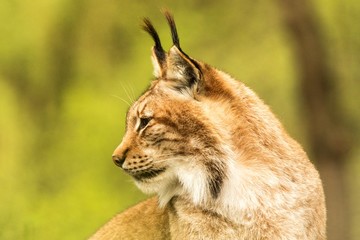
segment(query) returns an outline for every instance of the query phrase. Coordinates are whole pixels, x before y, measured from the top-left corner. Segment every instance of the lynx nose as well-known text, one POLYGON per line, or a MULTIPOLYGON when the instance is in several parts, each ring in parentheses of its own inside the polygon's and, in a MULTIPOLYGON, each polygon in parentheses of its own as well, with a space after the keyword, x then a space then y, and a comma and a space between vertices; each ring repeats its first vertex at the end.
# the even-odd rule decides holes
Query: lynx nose
POLYGON ((115 164, 116 166, 117 164, 117 166, 122 168, 123 163, 124 163, 126 158, 125 156, 121 157, 117 155, 112 155, 112 159, 115 164))
POLYGON ((115 164, 116 166, 117 164, 117 166, 122 168, 127 156, 127 154, 129 150, 129 148, 127 148, 124 150, 123 150, 119 147, 117 148, 116 148, 112 156, 112 159, 115 164))

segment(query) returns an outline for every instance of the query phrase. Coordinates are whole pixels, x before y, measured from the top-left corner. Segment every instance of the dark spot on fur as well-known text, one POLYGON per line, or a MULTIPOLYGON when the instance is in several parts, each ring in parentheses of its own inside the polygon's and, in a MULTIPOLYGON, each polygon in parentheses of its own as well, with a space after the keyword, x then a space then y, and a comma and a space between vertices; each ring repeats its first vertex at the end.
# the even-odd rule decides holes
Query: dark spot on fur
POLYGON ((175 207, 175 202, 176 202, 178 197, 176 196, 172 198, 169 202, 167 206, 170 212, 175 216, 179 215, 178 214, 178 213, 175 207))
POLYGON ((205 163, 209 176, 208 185, 209 183, 209 189, 212 196, 215 199, 220 195, 221 189, 223 185, 224 179, 226 177, 225 172, 225 167, 223 163, 218 161, 216 162, 210 161, 212 162, 205 163))
POLYGON ((175 154, 174 155, 182 156, 186 156, 187 154, 186 155, 185 151, 178 151, 173 153, 175 154))

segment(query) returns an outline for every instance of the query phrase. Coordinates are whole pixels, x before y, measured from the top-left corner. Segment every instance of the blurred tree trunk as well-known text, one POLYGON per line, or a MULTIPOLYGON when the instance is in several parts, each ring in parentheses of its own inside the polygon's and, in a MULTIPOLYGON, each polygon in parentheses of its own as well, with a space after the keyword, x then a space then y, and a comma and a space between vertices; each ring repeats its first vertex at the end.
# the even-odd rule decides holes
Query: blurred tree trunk
POLYGON ((310 1, 302 0, 279 0, 289 34, 293 39, 297 58, 300 84, 304 110, 304 119, 308 133, 310 148, 310 155, 313 157, 322 178, 325 192, 328 215, 327 228, 327 234, 329 240, 349 239, 348 205, 345 181, 345 173, 344 168, 351 143, 348 139, 343 117, 341 113, 340 103, 337 98, 336 87, 336 82, 339 81, 332 70, 328 65, 324 42, 321 34, 321 30, 317 24, 316 17, 311 7, 310 1))

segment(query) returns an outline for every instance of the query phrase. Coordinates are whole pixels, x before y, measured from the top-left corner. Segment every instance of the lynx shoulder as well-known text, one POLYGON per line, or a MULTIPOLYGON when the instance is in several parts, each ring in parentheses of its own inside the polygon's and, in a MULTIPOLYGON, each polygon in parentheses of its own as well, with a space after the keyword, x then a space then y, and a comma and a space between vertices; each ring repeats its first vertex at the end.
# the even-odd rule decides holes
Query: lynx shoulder
POLYGON ((209 65, 189 57, 181 48, 174 20, 169 12, 164 13, 169 24, 174 44, 168 52, 164 51, 157 33, 150 21, 145 18, 143 28, 153 38, 155 45, 152 49, 152 59, 155 77, 148 90, 128 109, 126 132, 121 143, 116 149, 112 157, 115 164, 128 173, 143 192, 156 195, 156 197, 141 203, 119 214, 97 232, 91 239, 288 239, 326 239, 326 212, 322 184, 318 173, 299 144, 291 138, 271 111, 253 91, 227 74, 209 65))

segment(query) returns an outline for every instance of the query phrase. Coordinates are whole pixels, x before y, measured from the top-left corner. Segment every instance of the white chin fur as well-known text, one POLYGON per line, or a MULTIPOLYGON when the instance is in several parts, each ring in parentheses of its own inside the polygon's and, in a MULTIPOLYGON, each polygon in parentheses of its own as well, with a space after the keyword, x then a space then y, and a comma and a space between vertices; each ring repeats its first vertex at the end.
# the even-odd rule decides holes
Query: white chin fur
POLYGON ((160 207, 164 207, 174 196, 183 196, 188 198, 192 201, 194 205, 202 205, 207 203, 211 199, 208 182, 208 178, 207 174, 201 166, 186 164, 180 164, 173 168, 169 168, 164 172, 157 176, 153 178, 142 181, 135 181, 138 188, 142 191, 147 194, 157 194, 159 198, 159 203, 160 207))
POLYGON ((146 179, 145 181, 135 181, 136 186, 142 191, 147 194, 157 194, 159 198, 159 203, 160 207, 164 207, 171 199, 173 196, 182 194, 181 193, 181 189, 179 181, 177 179, 170 169, 167 169, 166 171, 155 177, 150 179, 146 179))

